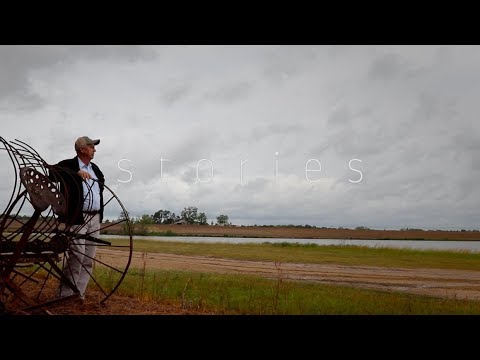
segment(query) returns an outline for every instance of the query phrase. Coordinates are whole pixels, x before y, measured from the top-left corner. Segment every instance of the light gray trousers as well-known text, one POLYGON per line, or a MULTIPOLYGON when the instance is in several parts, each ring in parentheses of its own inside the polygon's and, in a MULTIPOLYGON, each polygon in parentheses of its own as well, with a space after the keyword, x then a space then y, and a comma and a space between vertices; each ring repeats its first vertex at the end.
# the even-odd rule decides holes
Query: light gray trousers
MULTIPOLYGON (((84 297, 87 286, 91 276, 96 250, 96 243, 83 239, 74 239, 70 245, 67 257, 67 259, 64 264, 63 273, 72 283, 76 285, 82 298, 84 297)), ((100 215, 96 213, 93 217, 89 215, 86 223, 82 225, 75 225, 70 227, 69 231, 79 234, 87 234, 96 237, 100 234, 100 215)), ((62 297, 71 295, 75 292, 66 284, 62 283, 59 289, 59 296, 62 297)))

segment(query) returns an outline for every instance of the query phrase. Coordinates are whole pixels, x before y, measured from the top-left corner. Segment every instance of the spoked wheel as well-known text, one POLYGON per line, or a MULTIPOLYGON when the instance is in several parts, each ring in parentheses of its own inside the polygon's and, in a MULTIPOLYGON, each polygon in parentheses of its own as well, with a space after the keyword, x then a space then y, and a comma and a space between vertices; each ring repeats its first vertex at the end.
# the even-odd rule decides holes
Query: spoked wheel
POLYGON ((60 278, 59 271, 52 270, 61 259, 61 254, 68 248, 68 242, 65 238, 64 244, 56 234, 59 225, 51 209, 43 213, 33 208, 28 192, 24 190, 14 200, 3 216, 0 226, 2 230, 2 238, 0 244, 0 267, 2 279, 1 286, 1 292, 7 311, 21 311, 54 298, 54 284, 60 278), (19 214, 26 211, 34 215, 29 218, 19 214))
MULTIPOLYGON (((3 278, 0 284, 0 291, 3 295, 7 311, 30 311, 43 308, 58 302, 78 297, 77 283, 70 283, 75 296, 59 297, 60 282, 65 280, 65 274, 69 272, 66 259, 70 256, 80 258, 88 255, 86 251, 79 251, 77 245, 83 241, 95 248, 95 256, 91 257, 93 268, 87 290, 87 296, 103 304, 119 287, 128 270, 132 258, 133 242, 130 219, 126 210, 118 198, 108 187, 104 185, 105 212, 120 214, 117 220, 104 222, 100 226, 100 236, 94 236, 88 232, 84 234, 70 229, 59 223, 51 209, 42 213, 32 209, 34 215, 28 220, 21 220, 19 215, 20 209, 24 212, 28 208, 33 206, 27 190, 20 194, 2 220, 4 231, 0 245, 0 268, 3 278), (109 240, 101 234, 111 228, 121 227, 128 238, 109 240)), ((94 215, 86 215, 86 221, 94 215)))
MULTIPOLYGON (((104 213, 115 214, 119 214, 118 219, 113 221, 109 220, 100 224, 100 236, 87 231, 82 235, 81 226, 77 233, 64 230, 64 235, 71 239, 68 251, 62 255, 62 265, 63 273, 69 273, 69 269, 66 260, 68 256, 74 256, 78 258, 85 257, 93 261, 93 267, 87 293, 96 293, 95 297, 100 303, 104 303, 118 288, 125 276, 129 267, 131 261, 133 248, 133 241, 131 224, 128 213, 123 205, 111 189, 104 185, 104 213), (117 229, 120 227, 127 238, 117 239, 106 238, 109 229, 117 229), (93 257, 87 250, 79 250, 77 245, 84 240, 87 245, 95 248, 93 257)), ((84 214, 85 221, 89 222, 94 215, 84 214)))
MULTIPOLYGON (((119 287, 127 272, 132 256, 133 244, 131 224, 128 213, 122 203, 108 186, 103 184, 104 214, 119 214, 118 219, 100 224, 100 235, 65 226, 59 219, 68 208, 67 203, 60 190, 60 183, 51 181, 48 175, 48 165, 36 151, 23 142, 8 142, 0 137, 0 150, 6 150, 14 169, 14 183, 12 194, 0 219, 0 312, 33 312, 47 308, 47 306, 70 298, 59 298, 59 285, 66 282, 75 296, 79 295, 78 286, 65 275, 67 271, 66 262, 68 257, 80 258, 90 256, 86 251, 78 250, 77 244, 84 242, 96 250, 90 258, 93 263, 87 290, 87 296, 103 304, 119 287), (122 228, 126 239, 111 240, 101 237, 110 227, 122 228)), ((85 215, 87 223, 92 215, 85 215)))

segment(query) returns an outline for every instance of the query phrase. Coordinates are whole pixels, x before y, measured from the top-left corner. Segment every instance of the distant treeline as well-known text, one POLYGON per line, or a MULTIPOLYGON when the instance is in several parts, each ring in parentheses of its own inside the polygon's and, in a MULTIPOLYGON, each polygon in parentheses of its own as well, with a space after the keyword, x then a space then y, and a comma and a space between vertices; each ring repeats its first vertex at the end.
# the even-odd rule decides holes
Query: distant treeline
MULTIPOLYGON (((174 224, 183 221, 187 224, 196 225, 208 225, 208 220, 207 215, 203 212, 199 212, 197 207, 190 206, 184 208, 181 212, 180 216, 176 215, 175 213, 168 210, 159 210, 153 214, 143 214, 142 216, 130 219, 135 223, 143 224, 147 225, 152 224, 174 224)), ((232 225, 228 222, 229 218, 227 215, 222 214, 216 217, 216 224, 221 225, 232 225)), ((213 220, 210 225, 214 225, 213 220)), ((123 213, 119 216, 122 217, 123 213)))
MULTIPOLYGON (((184 220, 186 224, 208 225, 206 213, 198 212, 197 207, 187 207, 183 209, 179 217, 173 212, 166 210, 159 210, 151 215, 145 214, 139 217, 135 217, 131 218, 133 223, 144 225, 155 224, 174 224, 184 220)), ((251 226, 260 227, 268 227, 303 228, 325 229, 336 230, 355 230, 382 231, 379 229, 374 229, 364 226, 358 226, 354 228, 342 227, 332 227, 318 226, 306 224, 302 225, 294 224, 262 225, 255 224, 253 225, 238 225, 241 227, 247 227, 251 226)), ((442 231, 451 232, 480 232, 479 229, 468 230, 464 229, 456 230, 447 230, 412 228, 406 227, 398 230, 399 231, 434 231, 438 232, 442 231)), ((216 223, 211 221, 210 225, 232 225, 227 215, 222 214, 216 217, 216 223)), ((16 220, 27 221, 31 218, 27 215, 17 215, 16 220)), ((383 231, 394 231, 394 230, 385 228, 383 231)), ((0 220, 4 216, 0 215, 0 220)), ((109 219, 104 222, 109 222, 109 219)))

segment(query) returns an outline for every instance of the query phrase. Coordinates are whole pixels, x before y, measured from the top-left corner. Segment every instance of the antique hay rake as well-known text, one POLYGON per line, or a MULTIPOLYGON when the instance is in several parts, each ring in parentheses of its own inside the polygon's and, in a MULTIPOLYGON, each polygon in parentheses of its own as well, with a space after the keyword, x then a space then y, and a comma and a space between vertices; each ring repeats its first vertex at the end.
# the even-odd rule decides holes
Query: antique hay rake
POLYGON ((67 256, 83 256, 85 254, 67 251, 80 239, 89 240, 97 249, 88 292, 93 292, 102 304, 116 291, 126 274, 131 261, 133 245, 130 219, 124 206, 110 188, 103 184, 104 212, 120 214, 118 220, 101 223, 100 233, 110 227, 121 227, 129 236, 125 239, 112 242, 88 234, 81 234, 59 222, 58 217, 64 215, 68 206, 68 194, 64 197, 60 191, 60 183, 62 179, 50 165, 46 163, 34 149, 22 141, 17 140, 8 142, 0 136, 0 156, 7 155, 14 168, 14 181, 13 190, 0 220, 0 313, 51 313, 46 309, 52 305, 62 301, 78 298, 79 292, 76 285, 65 276, 67 256), (73 290, 73 295, 60 298, 56 295, 61 281, 65 283, 73 290))

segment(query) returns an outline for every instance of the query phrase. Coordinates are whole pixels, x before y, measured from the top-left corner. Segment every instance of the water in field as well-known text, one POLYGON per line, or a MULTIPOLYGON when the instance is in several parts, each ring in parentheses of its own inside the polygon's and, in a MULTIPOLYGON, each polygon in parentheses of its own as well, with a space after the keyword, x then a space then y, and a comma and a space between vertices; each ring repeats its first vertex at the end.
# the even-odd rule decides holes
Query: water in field
MULTIPOLYGON (((352 245, 374 247, 402 248, 413 249, 453 250, 460 251, 480 252, 480 241, 449 241, 443 240, 439 241, 435 240, 372 240, 350 239, 296 239, 274 238, 246 238, 224 237, 207 237, 185 236, 135 236, 134 239, 142 240, 163 241, 193 242, 216 243, 229 243, 233 244, 246 243, 262 243, 266 242, 275 243, 283 243, 281 242, 306 244, 311 243, 321 245, 352 245)), ((104 235, 100 237, 111 238, 125 238, 124 236, 104 235)))

